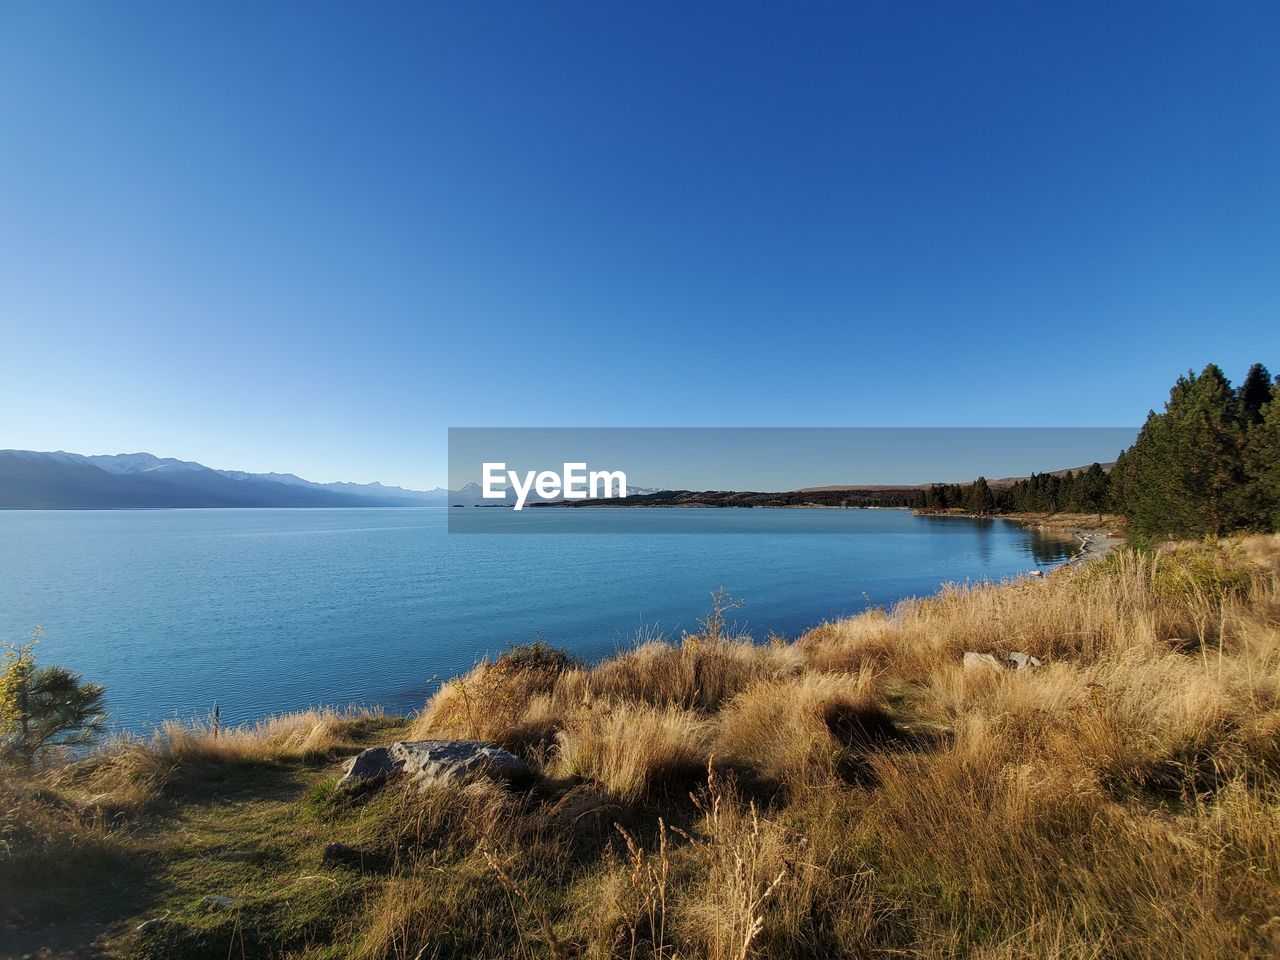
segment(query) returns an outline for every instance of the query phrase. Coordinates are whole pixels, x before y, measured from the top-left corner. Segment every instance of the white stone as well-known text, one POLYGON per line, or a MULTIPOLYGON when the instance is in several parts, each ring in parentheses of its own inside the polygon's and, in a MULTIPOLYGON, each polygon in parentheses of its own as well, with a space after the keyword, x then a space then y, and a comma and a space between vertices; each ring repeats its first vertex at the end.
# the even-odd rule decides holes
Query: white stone
POLYGON ((1002 666, 996 658, 990 654, 968 651, 964 653, 963 664, 966 670, 986 669, 1003 670, 1002 666))

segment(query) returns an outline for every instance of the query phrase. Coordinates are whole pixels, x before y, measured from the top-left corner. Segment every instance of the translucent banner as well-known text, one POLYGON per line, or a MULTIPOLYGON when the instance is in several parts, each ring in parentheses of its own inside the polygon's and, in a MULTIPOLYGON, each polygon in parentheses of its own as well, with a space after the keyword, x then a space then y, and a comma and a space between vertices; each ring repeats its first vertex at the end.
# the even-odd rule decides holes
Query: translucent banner
POLYGON ((1136 436, 1137 428, 1092 427, 1014 428, 489 428, 449 429, 449 530, 453 533, 519 534, 538 533, 847 533, 879 525, 883 532, 910 532, 909 524, 872 520, 865 512, 896 510, 932 515, 996 516, 1044 502, 1045 490, 1081 512, 1104 510, 1109 467, 1136 436))

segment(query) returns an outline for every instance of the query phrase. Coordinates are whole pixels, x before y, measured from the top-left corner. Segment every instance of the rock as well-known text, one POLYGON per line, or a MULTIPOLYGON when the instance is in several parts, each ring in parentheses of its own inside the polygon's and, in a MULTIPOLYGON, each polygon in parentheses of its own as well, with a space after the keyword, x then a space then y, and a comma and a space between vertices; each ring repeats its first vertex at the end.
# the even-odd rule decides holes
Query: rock
POLYGON ((236 904, 236 899, 223 896, 209 895, 202 898, 202 904, 209 910, 223 909, 232 907, 236 904))
POLYGON ((1014 665, 1014 670, 1023 670, 1039 668, 1043 666, 1043 661, 1033 656, 1017 651, 1009 653, 1009 659, 1014 665))
POLYGON ((337 788, 348 790, 378 786, 389 777, 401 772, 402 762, 392 757, 391 747, 378 747, 364 750, 347 762, 344 768, 344 775, 337 784, 337 788))
POLYGON ((968 651, 964 653, 963 662, 965 670, 992 669, 999 671, 1003 669, 1002 665, 990 654, 968 651))
POLYGON ((472 773, 492 779, 508 781, 521 779, 530 775, 530 770, 522 760, 502 748, 475 741, 428 741, 397 742, 392 748, 393 755, 403 759, 403 770, 422 790, 435 783, 461 780, 472 773))
POLYGON ((458 781, 472 775, 505 781, 520 780, 531 776, 531 771, 522 760, 502 748, 478 741, 456 740, 422 740, 395 743, 390 746, 368 749, 348 761, 337 787, 344 790, 374 787, 393 776, 406 775, 423 790, 435 784, 458 781))

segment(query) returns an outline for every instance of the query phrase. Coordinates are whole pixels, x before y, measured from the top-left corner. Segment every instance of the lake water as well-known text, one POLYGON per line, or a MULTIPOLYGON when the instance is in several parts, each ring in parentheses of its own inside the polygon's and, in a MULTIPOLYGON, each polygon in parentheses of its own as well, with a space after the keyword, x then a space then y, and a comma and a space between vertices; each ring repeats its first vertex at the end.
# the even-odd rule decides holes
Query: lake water
POLYGON ((216 700, 228 724, 313 705, 378 704, 397 712, 417 709, 438 682, 515 643, 541 638, 591 660, 630 645, 640 629, 677 637, 707 612, 710 592, 721 586, 747 603, 733 615, 758 639, 772 631, 789 637, 823 621, 933 590, 944 582, 1007 577, 1062 562, 1072 545, 1038 536, 1008 522, 932 518, 885 510, 698 510, 699 534, 666 533, 684 510, 473 510, 478 525, 598 523, 602 533, 505 536, 449 534, 444 509, 292 510, 232 510, 0 512, 0 640, 21 641, 37 623, 46 629, 38 654, 106 685, 114 725, 138 732, 168 718, 206 716, 216 700))

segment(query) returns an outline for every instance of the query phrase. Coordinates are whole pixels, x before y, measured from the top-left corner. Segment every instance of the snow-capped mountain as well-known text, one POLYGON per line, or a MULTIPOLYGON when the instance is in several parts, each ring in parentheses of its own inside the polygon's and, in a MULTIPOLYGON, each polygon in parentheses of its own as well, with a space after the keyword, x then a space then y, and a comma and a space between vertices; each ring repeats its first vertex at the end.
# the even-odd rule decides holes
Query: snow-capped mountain
POLYGON ((83 456, 82 459, 97 466, 109 473, 121 475, 154 472, 174 472, 204 470, 210 469, 198 463, 170 458, 160 458, 148 453, 141 452, 129 454, 83 456))

